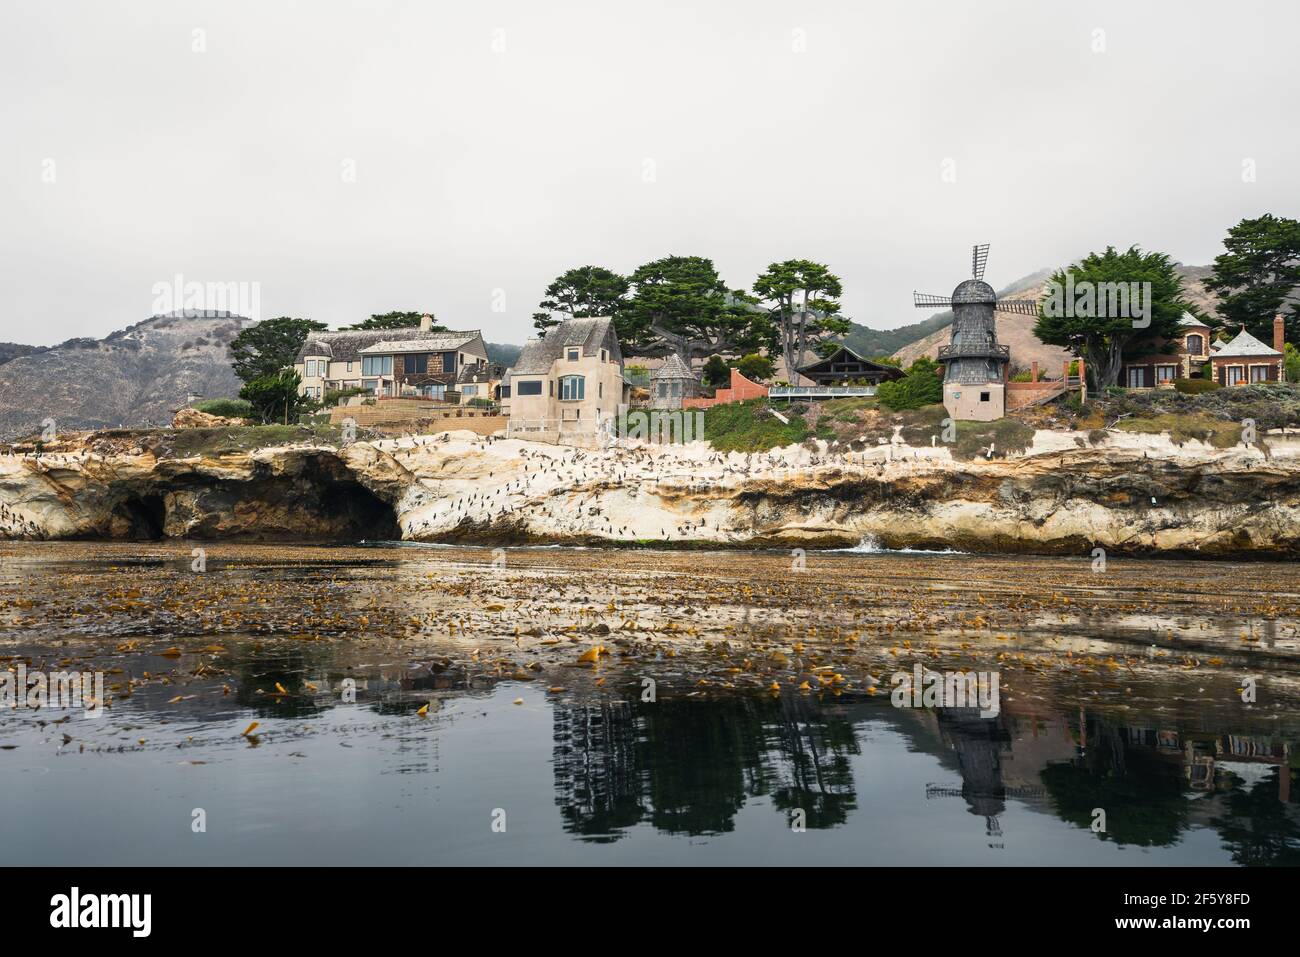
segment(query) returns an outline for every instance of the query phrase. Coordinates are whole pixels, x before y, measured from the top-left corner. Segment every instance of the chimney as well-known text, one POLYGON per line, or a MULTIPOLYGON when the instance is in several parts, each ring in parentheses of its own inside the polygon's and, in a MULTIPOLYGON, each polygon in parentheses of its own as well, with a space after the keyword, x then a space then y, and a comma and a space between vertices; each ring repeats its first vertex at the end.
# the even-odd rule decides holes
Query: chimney
POLYGON ((431 332, 433 321, 431 315, 426 314, 421 316, 419 327, 421 332, 431 332))
POLYGON ((1285 353, 1285 322, 1283 317, 1280 313, 1275 315, 1273 322, 1273 346, 1274 350, 1285 353))

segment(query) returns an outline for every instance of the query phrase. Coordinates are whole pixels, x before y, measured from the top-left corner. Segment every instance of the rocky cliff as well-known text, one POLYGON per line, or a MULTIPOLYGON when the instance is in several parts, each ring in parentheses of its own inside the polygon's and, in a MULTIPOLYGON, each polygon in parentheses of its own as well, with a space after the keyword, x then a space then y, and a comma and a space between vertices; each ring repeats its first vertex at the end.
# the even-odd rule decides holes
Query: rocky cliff
POLYGON ((53 447, 0 457, 0 534, 17 538, 162 538, 341 541, 388 539, 466 543, 673 544, 732 547, 847 547, 869 542, 884 548, 1079 554, 1099 546, 1113 553, 1277 557, 1300 557, 1300 434, 1268 434, 1263 446, 1220 450, 1193 440, 1178 446, 1162 435, 1039 431, 1028 449, 1004 457, 995 449, 971 462, 954 459, 948 448, 895 444, 831 448, 812 442, 765 454, 717 453, 702 445, 586 450, 455 433, 344 446, 309 444, 185 456, 146 434, 115 433, 67 439, 53 447))

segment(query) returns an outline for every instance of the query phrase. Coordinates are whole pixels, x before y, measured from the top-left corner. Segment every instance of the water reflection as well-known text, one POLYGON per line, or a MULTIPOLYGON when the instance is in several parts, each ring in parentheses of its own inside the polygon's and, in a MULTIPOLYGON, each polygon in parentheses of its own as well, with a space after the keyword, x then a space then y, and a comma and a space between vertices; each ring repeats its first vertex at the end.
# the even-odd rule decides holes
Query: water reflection
POLYGON ((738 698, 607 702, 591 705, 557 703, 554 709, 554 759, 556 799, 568 831, 590 841, 612 841, 626 829, 644 822, 670 834, 702 835, 732 832, 736 814, 750 798, 765 796, 784 814, 802 810, 808 828, 827 828, 845 823, 857 803, 849 756, 861 753, 852 723, 846 714, 820 707, 811 698, 738 698))
POLYGON ((811 830, 848 825, 859 804, 851 758, 862 753, 861 739, 882 722, 906 736, 912 750, 936 756, 957 780, 927 785, 925 800, 961 800, 991 839, 1003 838, 1001 818, 1013 803, 1094 833, 1097 840, 1146 848, 1172 846, 1193 828, 1215 829, 1237 864, 1300 864, 1300 806, 1293 797, 1293 745, 1277 738, 1114 721, 1095 714, 1004 714, 986 719, 973 710, 898 711, 871 698, 826 705, 807 695, 773 698, 695 699, 652 702, 606 700, 595 704, 555 703, 553 709, 555 795, 565 830, 584 841, 612 843, 640 824, 671 834, 706 835, 732 832, 740 809, 758 798, 787 819, 801 809, 811 830), (1094 830, 1095 810, 1105 809, 1105 830, 1094 830))

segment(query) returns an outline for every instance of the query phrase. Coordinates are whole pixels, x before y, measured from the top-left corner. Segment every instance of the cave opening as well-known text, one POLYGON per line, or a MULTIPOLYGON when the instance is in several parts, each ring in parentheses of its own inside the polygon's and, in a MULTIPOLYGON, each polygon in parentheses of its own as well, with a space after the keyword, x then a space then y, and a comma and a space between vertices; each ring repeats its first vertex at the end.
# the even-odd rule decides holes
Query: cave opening
POLYGON ((115 515, 127 523, 126 537, 132 540, 158 540, 164 537, 166 510, 164 497, 160 494, 132 495, 121 502, 114 510, 115 515))
POLYGON ((328 484, 324 491, 322 503, 325 513, 337 516, 340 536, 348 540, 395 541, 401 538, 400 527, 394 507, 365 486, 355 481, 339 481, 328 484))

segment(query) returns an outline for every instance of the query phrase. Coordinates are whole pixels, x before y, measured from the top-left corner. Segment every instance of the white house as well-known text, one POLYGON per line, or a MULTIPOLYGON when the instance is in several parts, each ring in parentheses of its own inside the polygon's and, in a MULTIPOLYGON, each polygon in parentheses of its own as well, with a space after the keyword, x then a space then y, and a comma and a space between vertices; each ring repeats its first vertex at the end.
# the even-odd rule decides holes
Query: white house
POLYGON ((595 434, 599 429, 611 427, 624 400, 623 359, 612 318, 601 317, 566 320, 546 331, 543 337, 526 344, 502 387, 502 401, 510 404, 510 433, 580 433, 595 434))

